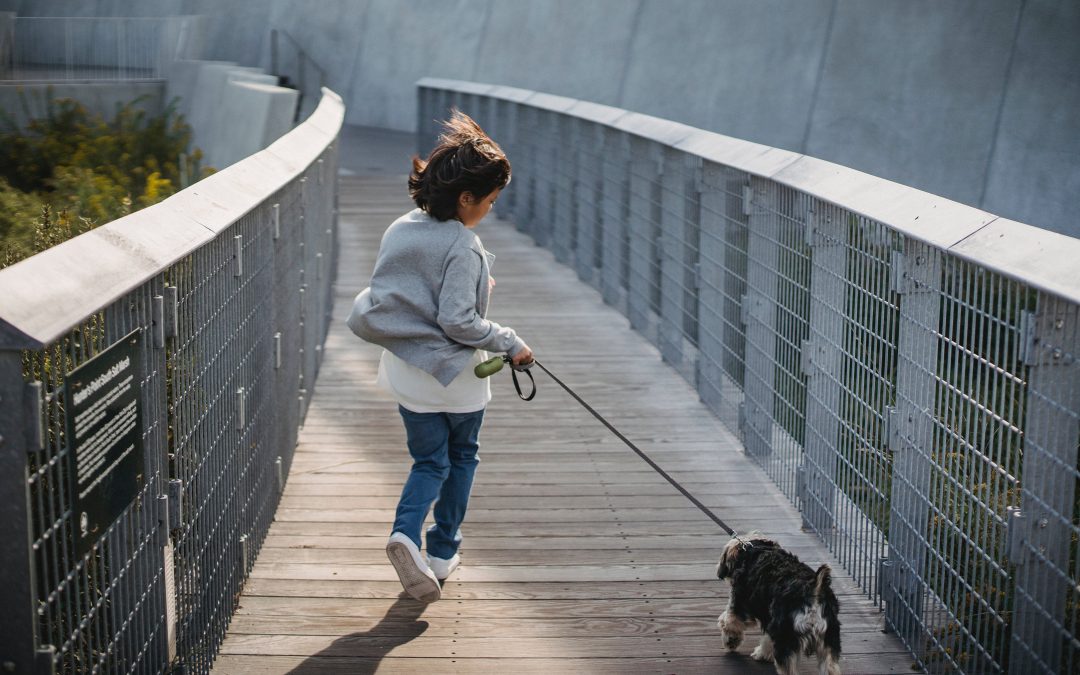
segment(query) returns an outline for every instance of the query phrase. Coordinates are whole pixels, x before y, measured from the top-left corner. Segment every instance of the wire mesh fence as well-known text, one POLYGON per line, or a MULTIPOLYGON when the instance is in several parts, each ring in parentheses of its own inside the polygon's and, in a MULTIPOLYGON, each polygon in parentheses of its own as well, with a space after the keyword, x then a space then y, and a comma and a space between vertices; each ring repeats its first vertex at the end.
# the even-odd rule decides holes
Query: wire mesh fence
POLYGON ((156 206, 110 224, 0 272, 0 398, 4 403, 0 419, 0 504, 4 506, 0 583, 10 590, 0 624, 0 662, 5 672, 207 673, 223 639, 244 582, 273 517, 289 469, 328 328, 336 232, 337 132, 344 112, 339 98, 329 92, 314 116, 269 149, 156 206))
POLYGON ((508 152, 515 174, 497 207, 616 307, 698 391, 702 400, 743 440, 746 453, 767 472, 870 597, 883 605, 887 624, 903 639, 922 668, 932 673, 1080 672, 1079 452, 1080 448, 1080 281, 1074 272, 1079 243, 834 165, 606 106, 505 87, 426 78, 419 85, 421 151, 431 146, 438 121, 454 106, 475 117, 508 152))

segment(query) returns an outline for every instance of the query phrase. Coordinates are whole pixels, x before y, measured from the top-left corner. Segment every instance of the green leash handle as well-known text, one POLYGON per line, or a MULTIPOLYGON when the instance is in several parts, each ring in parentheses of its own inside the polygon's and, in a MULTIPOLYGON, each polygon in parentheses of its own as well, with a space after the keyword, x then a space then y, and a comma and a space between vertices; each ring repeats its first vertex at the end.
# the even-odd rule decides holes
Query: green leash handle
POLYGON ((479 378, 489 377, 498 372, 507 364, 511 364, 513 382, 518 395, 523 401, 530 401, 536 396, 536 388, 535 381, 529 369, 536 363, 532 360, 528 364, 514 365, 510 356, 504 355, 490 358, 474 367, 474 374, 479 378), (518 380, 518 371, 526 373, 532 385, 532 391, 528 396, 524 395, 518 380))
POLYGON ((479 364, 474 369, 475 376, 482 379, 493 375, 501 370, 506 362, 504 356, 494 356, 479 364))

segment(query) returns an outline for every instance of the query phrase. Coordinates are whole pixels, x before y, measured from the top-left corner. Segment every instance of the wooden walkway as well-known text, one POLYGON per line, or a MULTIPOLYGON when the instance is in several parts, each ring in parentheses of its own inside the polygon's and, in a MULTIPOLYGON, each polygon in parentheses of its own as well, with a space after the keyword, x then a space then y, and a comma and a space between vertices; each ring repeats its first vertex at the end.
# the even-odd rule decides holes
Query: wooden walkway
MULTIPOLYGON (((714 622, 726 603, 727 586, 714 578, 714 566, 727 536, 546 377, 537 373, 539 393, 531 404, 517 400, 507 373, 498 373, 481 440, 482 458, 464 531, 463 565, 445 586, 442 600, 427 607, 404 596, 383 550, 399 491, 410 465, 394 402, 374 384, 380 350, 355 338, 343 323, 355 293, 366 284, 382 230, 409 207, 403 177, 342 178, 341 259, 332 324, 321 373, 284 496, 216 663, 217 673, 514 672, 691 673, 773 673, 773 668, 750 660, 757 633, 751 633, 736 655, 726 654, 714 622)), ((843 614, 844 673, 910 673, 911 660, 898 640, 881 632, 882 620, 814 536, 800 532, 800 516, 760 470, 744 457, 738 441, 700 404, 694 390, 660 360, 658 353, 589 287, 513 227, 490 218, 477 231, 497 258, 491 318, 516 328, 543 361, 740 532, 756 528, 777 537, 810 564, 832 561, 843 614)), ((801 672, 817 672, 807 660, 801 672)))

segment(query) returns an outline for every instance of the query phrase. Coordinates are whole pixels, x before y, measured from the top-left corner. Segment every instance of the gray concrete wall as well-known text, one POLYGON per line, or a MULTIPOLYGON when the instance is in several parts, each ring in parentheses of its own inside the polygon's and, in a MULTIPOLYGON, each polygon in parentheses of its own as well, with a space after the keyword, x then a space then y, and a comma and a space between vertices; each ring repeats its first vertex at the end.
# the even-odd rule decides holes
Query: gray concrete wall
POLYGON ((424 76, 466 79, 546 91, 644 112, 741 138, 827 159, 1026 222, 1080 237, 1080 218, 1070 215, 1067 202, 1080 186, 1080 93, 1080 5, 1074 0, 755 0, 371 0, 7 0, 22 14, 121 14, 206 13, 212 17, 208 56, 252 66, 269 66, 268 30, 287 29, 328 72, 328 85, 345 96, 349 123, 412 131, 416 126, 416 80, 424 76))

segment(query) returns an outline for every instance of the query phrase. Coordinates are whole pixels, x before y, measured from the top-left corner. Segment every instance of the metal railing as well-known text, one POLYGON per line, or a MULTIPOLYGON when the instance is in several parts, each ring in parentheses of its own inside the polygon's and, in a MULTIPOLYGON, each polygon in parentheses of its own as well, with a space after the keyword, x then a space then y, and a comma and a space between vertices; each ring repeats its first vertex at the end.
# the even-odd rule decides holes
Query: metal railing
POLYGON ((266 149, 160 203, 99 228, 0 271, 0 584, 5 590, 0 622, 0 670, 17 673, 88 672, 110 673, 208 672, 278 503, 318 369, 331 307, 331 283, 336 269, 337 139, 345 112, 341 98, 328 90, 311 118, 266 149), (94 499, 97 481, 107 487, 94 499))
POLYGON ((206 19, 200 16, 149 17, 20 17, 8 22, 7 40, 0 36, 0 71, 4 79, 25 81, 42 80, 115 80, 164 79, 174 60, 201 58, 203 35, 199 24, 206 19))
POLYGON ((870 597, 884 605, 886 620, 928 672, 1080 672, 1080 576, 1077 469, 1080 440, 1080 241, 1031 227, 831 163, 611 107, 507 87, 426 78, 419 83, 420 141, 426 151, 451 105, 471 114, 508 151, 515 177, 496 207, 599 290, 699 392, 701 398, 743 441, 746 453, 763 467, 870 597))

